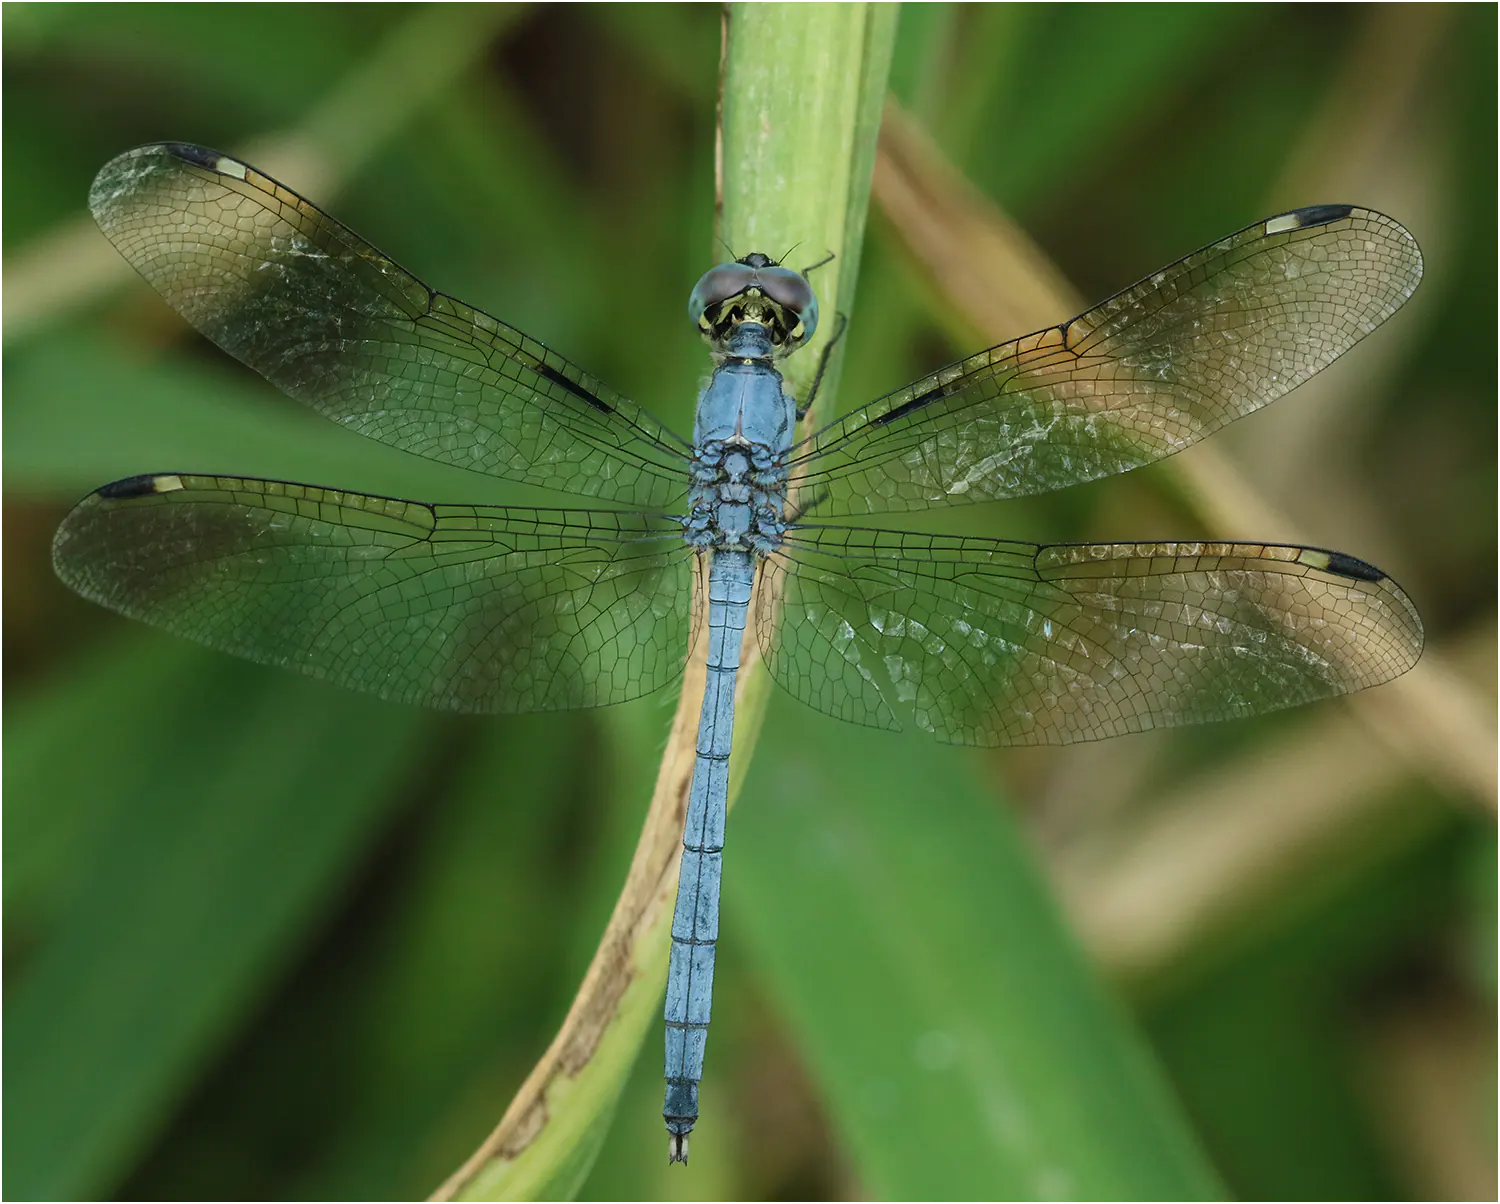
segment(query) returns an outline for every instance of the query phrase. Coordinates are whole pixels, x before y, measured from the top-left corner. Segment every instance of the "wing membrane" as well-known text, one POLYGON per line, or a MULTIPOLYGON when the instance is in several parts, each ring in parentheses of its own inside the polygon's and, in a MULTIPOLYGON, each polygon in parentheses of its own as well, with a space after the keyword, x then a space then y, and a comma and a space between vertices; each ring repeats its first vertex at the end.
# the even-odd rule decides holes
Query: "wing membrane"
POLYGON ((533 339, 460 301, 434 291, 308 201, 253 168, 203 147, 164 142, 119 155, 101 170, 91 190, 90 206, 100 227, 122 254, 169 303, 208 338, 317 412, 368 437, 437 460, 521 482, 656 508, 685 492, 687 447, 646 412, 533 339))
POLYGON ((1372 566, 1338 553, 1291 546, 1198 542, 1046 546, 997 540, 826 527, 793 529, 780 553, 765 562, 757 630, 771 674, 790 693, 816 709, 851 722, 898 729, 904 719, 950 743, 982 745, 1061 744, 1144 730, 1262 713, 1379 684, 1407 671, 1417 660, 1424 636, 1416 610, 1397 584, 1372 566))
POLYGON ((1268 219, 1196 252, 1065 323, 961 360, 837 421, 792 451, 792 473, 820 514, 845 514, 914 509, 1035 494, 1125 471, 1166 457, 1300 385, 1389 318, 1412 294, 1421 277, 1421 255, 1409 232, 1384 214, 1346 206, 1317 206, 1268 219))
POLYGON ((90 495, 65 519, 54 540, 54 563, 61 579, 89 599, 210 647, 401 702, 466 712, 546 711, 613 704, 650 692, 678 676, 686 648, 695 559, 674 522, 629 512, 553 510, 426 504, 264 480, 161 474, 119 481, 90 495))

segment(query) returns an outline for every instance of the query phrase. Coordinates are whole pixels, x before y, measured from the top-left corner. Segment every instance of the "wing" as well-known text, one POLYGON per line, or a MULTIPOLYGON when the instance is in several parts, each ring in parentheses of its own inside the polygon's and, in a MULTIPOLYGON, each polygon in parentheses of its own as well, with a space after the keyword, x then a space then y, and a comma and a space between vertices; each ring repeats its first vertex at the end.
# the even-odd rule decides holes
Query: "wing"
POLYGON ((877 727, 900 728, 900 714, 945 742, 978 745, 1061 744, 1144 730, 1262 713, 1380 684, 1414 665, 1424 641, 1416 609, 1397 584, 1371 565, 1339 553, 1292 546, 1227 543, 1052 545, 830 527, 792 529, 781 552, 764 562, 757 630, 771 674, 794 697, 834 717, 877 727))
POLYGON ((629 512, 552 510, 426 504, 264 480, 160 474, 121 480, 90 495, 66 517, 54 540, 54 565, 63 582, 93 601, 213 648, 397 701, 465 712, 545 711, 612 704, 648 693, 678 676, 686 648, 695 559, 675 523, 629 512))
POLYGON ((246 164, 193 144, 161 143, 132 150, 107 163, 94 181, 89 202, 97 222, 122 255, 198 330, 296 399, 351 430, 425 457, 517 481, 655 508, 686 492, 688 448, 646 412, 515 329, 424 284, 308 201, 246 164))
POLYGON ((1070 321, 969 357, 846 416, 792 449, 791 473, 821 514, 846 514, 915 509, 1041 493, 1132 469, 1170 455, 1302 384, 1386 320, 1411 296, 1422 275, 1421 253, 1410 234, 1387 216, 1348 206, 1316 206, 1270 218, 1184 258, 1070 321))

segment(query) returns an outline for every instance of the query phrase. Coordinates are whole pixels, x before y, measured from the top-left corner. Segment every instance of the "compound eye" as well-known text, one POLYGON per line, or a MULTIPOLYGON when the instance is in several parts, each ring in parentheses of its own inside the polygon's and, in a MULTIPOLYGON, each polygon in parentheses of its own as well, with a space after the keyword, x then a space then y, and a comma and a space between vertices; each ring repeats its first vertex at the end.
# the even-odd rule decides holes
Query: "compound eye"
POLYGON ((752 268, 738 263, 717 265, 703 275, 691 293, 689 303, 689 316, 694 325, 699 325, 706 311, 712 307, 719 305, 744 292, 755 281, 756 273, 752 268))
POLYGON ((803 275, 791 269, 777 266, 761 268, 758 273, 760 285, 767 296, 778 305, 801 322, 803 328, 802 339, 810 339, 816 328, 818 316, 818 305, 812 287, 803 275))

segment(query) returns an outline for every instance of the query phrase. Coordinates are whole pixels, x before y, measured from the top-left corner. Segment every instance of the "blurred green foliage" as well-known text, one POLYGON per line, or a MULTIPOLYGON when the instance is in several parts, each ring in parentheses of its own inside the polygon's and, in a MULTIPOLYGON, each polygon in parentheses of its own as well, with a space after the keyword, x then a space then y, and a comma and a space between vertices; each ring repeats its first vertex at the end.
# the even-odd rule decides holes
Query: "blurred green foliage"
MULTIPOLYGON (((285 177, 427 280, 521 326, 684 430, 707 359, 683 317, 686 290, 713 258, 713 112, 720 16, 713 6, 5 6, 6 321, 29 319, 5 345, 6 1181, 11 1197, 402 1198, 430 1191, 487 1133, 562 1019, 624 875, 670 713, 670 697, 584 715, 471 720, 392 708, 186 646, 86 605, 58 585, 47 561, 51 530, 73 500, 106 479, 188 468, 464 501, 508 501, 510 487, 418 462, 320 423, 192 335, 134 278, 55 304, 36 281, 87 272, 75 257, 33 253, 82 214, 92 173, 121 149, 163 137, 236 151, 299 132, 333 91, 356 81, 323 150, 362 149, 319 190, 285 177), (429 90, 371 146, 359 114, 395 105, 416 80, 429 90), (419 37, 431 22, 451 22, 459 38, 419 37)), ((1410 34, 1397 11, 1365 6, 926 6, 903 12, 892 88, 981 189, 1031 230, 1088 296, 1099 296, 1254 218, 1297 204, 1350 200, 1394 213, 1425 246, 1428 274, 1416 302, 1351 357, 1380 356, 1356 401, 1302 426, 1300 392, 1216 440, 1320 542, 1373 558, 1405 584, 1428 620, 1431 649, 1452 653, 1491 697, 1495 543, 1495 9, 1438 7, 1410 34), (1380 136, 1352 195, 1286 193, 1344 148, 1380 136), (1400 114, 1344 103, 1340 89, 1372 67, 1414 72, 1400 114)), ((1079 1030, 1077 1063, 1036 1063, 1020 1084, 962 1058, 1015 1023, 1004 989, 1056 918, 1006 915, 1008 877, 1037 870, 993 861, 998 827, 1024 821, 1045 850, 1056 795, 1084 818, 1126 765, 1147 763, 1129 803, 1185 794, 1218 764, 1268 761, 1321 711, 1045 754, 968 754, 846 728, 777 699, 733 823, 714 1039, 691 1172, 665 1174, 657 1043, 649 1040, 584 1196, 595 1199, 997 1195, 982 1150, 946 1144, 945 1105, 1003 1126, 1011 1092, 1066 1092, 1088 1076, 1095 1032, 1079 1030), (937 1000, 911 988, 937 966, 951 977, 937 1000)), ((1419 1143, 1429 1117, 1409 1064, 1414 1029, 1439 1076, 1493 997, 1494 843, 1461 795, 1412 770, 1382 781, 1368 828, 1337 834, 1319 858, 1125 994, 1232 1193, 1249 1198, 1374 1198, 1461 1191, 1419 1143)), ((875 220, 853 309, 840 405, 867 400, 958 354, 887 229, 875 220)), ((1164 468, 1050 497, 935 517, 939 529, 1101 538, 1195 534, 1164 468)), ((1484 1081, 1449 1100, 1448 1125, 1493 1133, 1484 1081)), ((76 246, 104 260, 114 251, 80 226, 76 246)), ((1129 843, 1132 809, 1108 817, 1129 843)))

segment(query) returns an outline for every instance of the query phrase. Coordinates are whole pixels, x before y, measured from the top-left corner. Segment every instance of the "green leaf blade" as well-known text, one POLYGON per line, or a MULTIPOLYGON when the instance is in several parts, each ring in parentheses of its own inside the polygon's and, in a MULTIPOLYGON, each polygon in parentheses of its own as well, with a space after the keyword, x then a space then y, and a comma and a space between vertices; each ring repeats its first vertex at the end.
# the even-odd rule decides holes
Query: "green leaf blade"
POLYGON ((826 723, 787 703, 774 708, 766 734, 770 752, 755 765, 746 786, 754 802, 734 824, 735 863, 727 885, 730 938, 745 936, 783 1005, 864 1186, 873 1198, 1213 1198, 1222 1194, 1135 1032, 1104 994, 1066 929, 1018 831, 972 772, 971 758, 921 739, 826 723))

